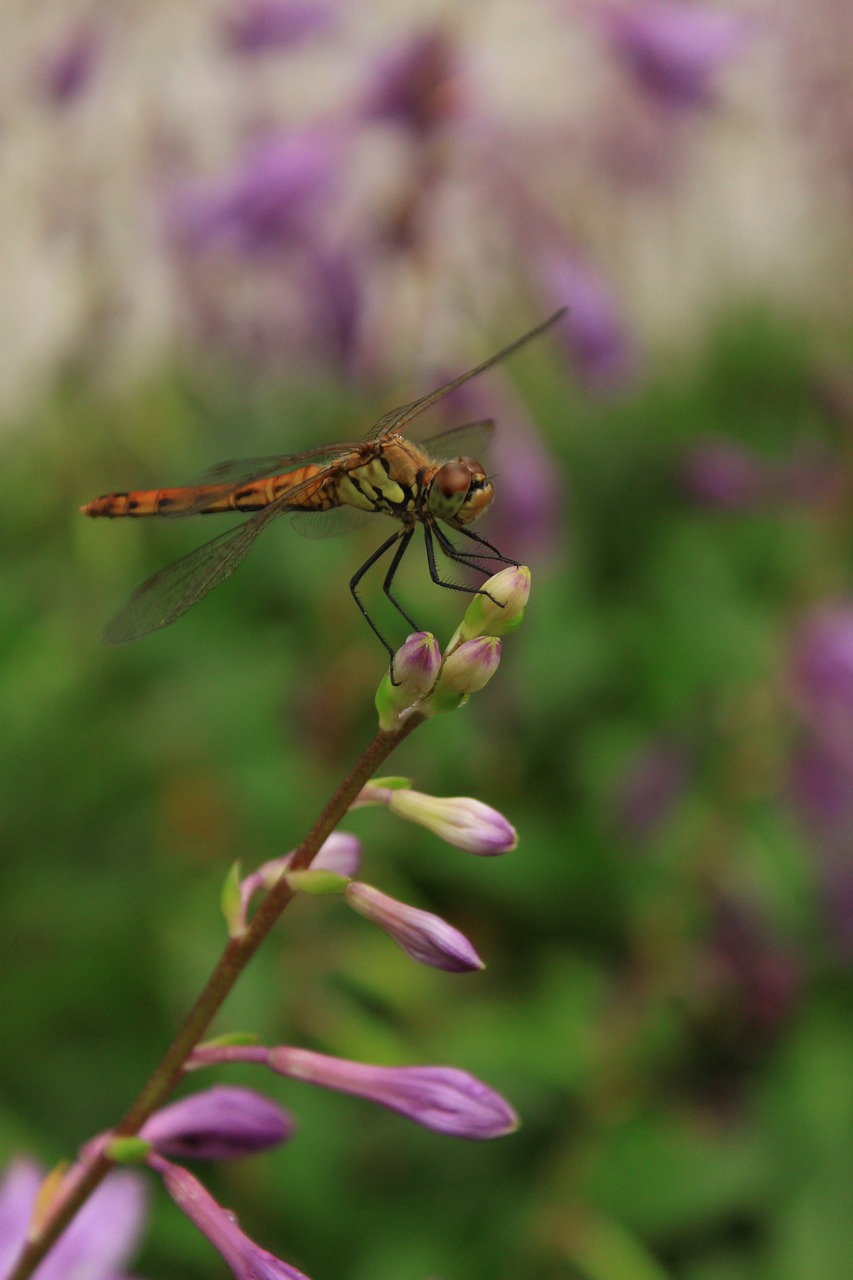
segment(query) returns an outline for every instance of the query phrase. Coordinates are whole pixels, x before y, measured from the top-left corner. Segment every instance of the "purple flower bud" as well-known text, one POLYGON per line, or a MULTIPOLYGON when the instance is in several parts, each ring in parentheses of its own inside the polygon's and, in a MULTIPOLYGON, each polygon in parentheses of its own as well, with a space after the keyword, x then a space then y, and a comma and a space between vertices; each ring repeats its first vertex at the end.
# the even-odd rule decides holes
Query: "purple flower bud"
POLYGON ((467 797, 434 797, 409 789, 389 792, 387 802, 390 811, 407 820, 427 828, 449 843, 470 853, 488 856, 502 854, 515 848, 517 844, 517 832, 498 811, 475 799, 467 797))
POLYGON ((539 254, 540 287, 548 305, 566 305, 569 311, 554 332, 556 340, 564 342, 579 379, 591 391, 604 392, 619 388, 635 378, 638 364, 636 348, 613 291, 600 273, 574 253, 561 246, 552 245, 539 254))
POLYGON ((674 0, 642 0, 630 6, 602 5, 592 11, 608 37, 612 47, 641 87, 653 98, 664 106, 682 110, 712 105, 714 97, 714 81, 727 62, 744 47, 751 26, 739 15, 699 3, 684 4, 674 0))
POLYGON ((789 774, 789 792, 791 803, 799 818, 824 851, 845 857, 853 839, 853 761, 845 760, 839 752, 818 741, 807 740, 797 745, 791 759, 789 774))
POLYGON ((248 55, 255 55, 272 50, 287 50, 298 46, 315 35, 329 30, 334 24, 336 16, 334 5, 316 0, 249 0, 243 4, 242 12, 231 16, 226 29, 228 42, 235 51, 248 55))
POLYGON ((390 732, 398 728, 436 684, 441 666, 441 653, 437 640, 429 632, 417 632, 409 636, 403 645, 393 657, 391 671, 382 680, 376 694, 375 703, 379 717, 380 728, 385 732, 390 732))
POLYGON ((216 1086, 169 1105, 155 1112, 144 1125, 139 1136, 153 1145, 160 1153, 179 1158, 194 1158, 207 1160, 236 1159, 276 1146, 290 1138, 294 1130, 292 1118, 280 1107, 264 1096, 246 1088, 227 1086, 216 1086))
POLYGON ((460 90, 454 50, 446 36, 440 31, 428 31, 406 39, 405 43, 395 49, 374 69, 372 82, 366 92, 363 114, 367 119, 390 121, 402 125, 416 135, 426 135, 459 110, 460 90))
POLYGON ((289 1077, 368 1099, 397 1112, 427 1128, 453 1136, 474 1139, 496 1138, 512 1132, 518 1125, 517 1117, 503 1098, 466 1072, 450 1067, 380 1067, 336 1058, 302 1049, 281 1046, 269 1050, 268 1063, 271 1069, 289 1077))
POLYGON ((227 1263, 237 1280, 307 1280, 304 1274, 258 1246, 240 1230, 233 1214, 220 1206, 195 1177, 186 1170, 156 1155, 152 1155, 148 1162, 160 1175, 168 1192, 177 1206, 206 1237, 227 1263))
POLYGON ((483 688, 496 672, 500 661, 501 642, 498 637, 484 636, 461 643, 445 658, 435 693, 440 703, 441 695, 448 694, 466 696, 483 688))
POLYGON ((345 899, 355 910, 381 928, 412 958, 420 963, 450 972, 465 972, 484 968, 483 963, 470 943, 462 934, 439 917, 399 902, 367 884, 352 882, 345 891, 345 899))
MULTIPOLYGON (((38 1280, 68 1280, 71 1276, 90 1277, 94 1280, 106 1280, 124 1273, 136 1249, 146 1213, 147 1199, 145 1185, 137 1173, 122 1170, 111 1173, 85 1204, 37 1270, 38 1280)), ((21 1159, 10 1164, 0 1185, 0 1275, 7 1275, 28 1238, 43 1182, 43 1174, 33 1162, 21 1159)), ((50 1218, 50 1205, 41 1218, 50 1218)))
POLYGON ((503 636, 515 630, 521 623, 529 596, 531 581, 530 569, 525 566, 516 565, 507 567, 483 583, 480 594, 474 596, 451 643, 451 649, 457 640, 468 640, 482 636, 503 636))

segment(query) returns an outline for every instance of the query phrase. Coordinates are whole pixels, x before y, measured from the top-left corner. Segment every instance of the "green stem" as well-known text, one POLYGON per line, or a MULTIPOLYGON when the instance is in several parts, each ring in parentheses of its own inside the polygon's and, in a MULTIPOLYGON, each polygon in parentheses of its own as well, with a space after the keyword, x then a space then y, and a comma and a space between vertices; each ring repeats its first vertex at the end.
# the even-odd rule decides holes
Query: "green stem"
MULTIPOLYGON (((241 973, 294 895, 284 876, 268 892, 243 935, 229 940, 220 958, 178 1034, 127 1113, 113 1131, 115 1136, 135 1135, 154 1110, 163 1105, 183 1076, 185 1063, 234 986, 241 973)), ((391 753, 425 718, 414 713, 395 732, 379 732, 339 785, 290 861, 290 869, 297 870, 308 867, 321 846, 342 820, 357 795, 391 753)), ((66 1197, 61 1197, 37 1237, 27 1243, 7 1280, 27 1280, 69 1223, 115 1163, 103 1154, 94 1157, 66 1197)))

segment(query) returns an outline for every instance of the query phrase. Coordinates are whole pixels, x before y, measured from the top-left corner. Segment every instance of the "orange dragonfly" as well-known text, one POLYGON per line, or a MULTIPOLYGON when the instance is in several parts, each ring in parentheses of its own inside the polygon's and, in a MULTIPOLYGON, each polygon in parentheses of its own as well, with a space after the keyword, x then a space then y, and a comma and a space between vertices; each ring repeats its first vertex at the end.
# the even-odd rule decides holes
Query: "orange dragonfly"
POLYGON ((449 461, 436 461, 401 433, 412 420, 456 388, 497 363, 555 323, 565 312, 565 307, 485 361, 423 397, 385 413, 362 441, 323 447, 290 456, 238 459, 216 465, 192 486, 112 493, 95 498, 80 510, 91 517, 183 516, 238 511, 255 513, 247 522, 223 533, 153 575, 139 587, 104 629, 105 642, 116 644, 133 640, 175 621, 233 573, 260 534, 278 516, 291 512, 298 529, 309 536, 325 536, 377 513, 392 517, 399 526, 354 573, 348 585, 359 610, 393 658, 393 649, 366 610, 357 590, 364 574, 397 544, 383 582, 383 592, 414 631, 420 629, 393 594, 393 579, 418 525, 423 529, 430 577, 439 586, 476 595, 480 589, 447 581, 438 574, 435 545, 452 561, 488 574, 476 561, 514 562, 469 528, 493 500, 492 485, 479 461, 461 452, 495 425, 489 421, 457 427, 433 437, 429 446, 449 461), (461 551, 447 536, 443 524, 477 544, 473 550, 461 551))

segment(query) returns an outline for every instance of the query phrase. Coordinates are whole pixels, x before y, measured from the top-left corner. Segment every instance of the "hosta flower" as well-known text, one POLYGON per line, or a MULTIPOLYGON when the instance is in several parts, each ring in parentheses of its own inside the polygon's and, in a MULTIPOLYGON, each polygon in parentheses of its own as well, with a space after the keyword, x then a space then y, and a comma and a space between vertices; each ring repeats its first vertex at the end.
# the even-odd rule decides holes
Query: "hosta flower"
POLYGON ((482 689, 494 675, 500 662, 501 642, 498 637, 484 636, 462 643, 445 658, 435 692, 434 703, 440 710, 444 709, 442 695, 465 697, 482 689))
POLYGON ((165 1106, 153 1114, 140 1131, 139 1137, 151 1143, 158 1152, 173 1157, 212 1160, 239 1158, 280 1144, 292 1136, 294 1126, 291 1117, 273 1101, 250 1089, 228 1086, 217 1086, 165 1106))
POLYGON ((412 958, 420 963, 450 972, 464 972, 484 968, 483 963, 470 943, 461 933, 439 917, 397 901, 369 885, 353 881, 345 890, 344 896, 347 903, 366 918, 379 926, 412 958))
POLYGON ((460 101, 460 87, 456 55, 451 43, 442 32, 435 30, 409 37, 377 63, 365 92, 363 111, 365 118, 393 122, 406 128, 415 135, 424 137, 457 111, 460 101))
MULTIPOLYGON (((362 848, 360 840, 354 835, 344 832, 333 832, 323 844, 311 863, 311 869, 329 871, 341 876, 350 877, 356 875, 361 864, 362 848)), ((239 885, 243 925, 249 905, 254 894, 272 886, 288 868, 294 855, 292 850, 286 855, 266 862, 241 881, 239 885)))
MULTIPOLYGON (((136 1173, 123 1170, 111 1173, 85 1204, 36 1271, 38 1280, 68 1280, 78 1277, 88 1280, 114 1280, 125 1271, 135 1251, 145 1216, 147 1199, 144 1183, 136 1173)), ((20 1158, 9 1166, 0 1185, 0 1277, 8 1274, 22 1249, 29 1231, 44 1175, 35 1163, 20 1158)))
POLYGON ((164 1186, 177 1206, 206 1237, 223 1258, 237 1280, 307 1280, 305 1274, 258 1246, 240 1230, 233 1213, 220 1206, 195 1177, 186 1170, 157 1155, 152 1155, 147 1163, 161 1175, 164 1186))

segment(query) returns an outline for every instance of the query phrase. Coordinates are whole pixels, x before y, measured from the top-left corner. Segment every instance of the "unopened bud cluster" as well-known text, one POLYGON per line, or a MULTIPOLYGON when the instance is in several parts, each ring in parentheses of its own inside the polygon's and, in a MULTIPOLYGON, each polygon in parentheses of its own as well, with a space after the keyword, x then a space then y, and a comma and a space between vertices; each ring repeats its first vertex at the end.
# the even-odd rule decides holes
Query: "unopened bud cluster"
POLYGON ((394 657, 390 671, 379 686, 376 697, 380 728, 387 733, 398 729, 414 711, 426 717, 454 710, 465 703, 470 695, 482 689, 498 668, 501 652, 501 637, 512 632, 521 624, 530 590, 530 570, 522 566, 510 566, 490 578, 474 597, 443 656, 435 637, 426 632, 413 633, 394 657))

